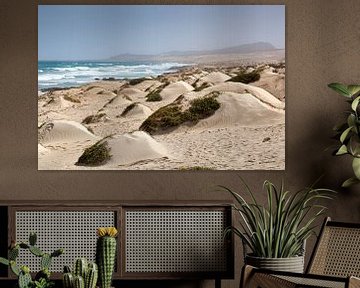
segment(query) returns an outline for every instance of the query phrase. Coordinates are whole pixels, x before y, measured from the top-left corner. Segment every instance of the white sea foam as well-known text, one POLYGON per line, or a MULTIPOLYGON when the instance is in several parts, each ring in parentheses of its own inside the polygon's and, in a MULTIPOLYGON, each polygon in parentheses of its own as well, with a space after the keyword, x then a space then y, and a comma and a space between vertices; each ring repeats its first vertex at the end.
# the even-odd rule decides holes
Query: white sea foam
POLYGON ((110 62, 108 63, 100 63, 96 62, 82 63, 72 62, 68 64, 64 64, 65 67, 57 67, 60 65, 55 63, 58 66, 52 67, 49 65, 44 68, 38 69, 38 76, 39 90, 43 87, 63 87, 74 86, 94 81, 96 77, 100 79, 112 77, 119 79, 127 78, 131 79, 149 76, 156 76, 173 70, 172 67, 180 67, 189 65, 175 62, 151 64, 145 64, 127 65, 123 63, 110 62))
POLYGON ((58 71, 64 72, 68 71, 72 72, 73 71, 87 71, 91 69, 91 67, 78 66, 76 67, 67 67, 57 68, 53 68, 53 70, 58 71))

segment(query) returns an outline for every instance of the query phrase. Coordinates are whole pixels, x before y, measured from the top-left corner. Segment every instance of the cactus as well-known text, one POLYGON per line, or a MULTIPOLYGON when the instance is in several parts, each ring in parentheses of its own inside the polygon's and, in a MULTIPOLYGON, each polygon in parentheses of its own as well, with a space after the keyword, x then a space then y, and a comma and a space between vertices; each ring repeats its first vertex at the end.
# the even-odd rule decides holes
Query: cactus
POLYGON ((117 232, 116 228, 112 227, 108 227, 106 228, 98 228, 97 233, 99 237, 97 240, 96 255, 96 259, 99 270, 99 283, 100 288, 110 288, 111 286, 112 276, 114 269, 116 254, 116 238, 117 232))
POLYGON ((17 266, 15 261, 13 260, 12 259, 9 263, 11 269, 13 273, 17 276, 19 276, 19 275, 21 271, 19 267, 17 266))
POLYGON ((0 257, 0 263, 9 266, 12 271, 18 278, 18 284, 19 288, 40 287, 49 287, 52 283, 50 280, 50 273, 49 268, 51 264, 52 258, 59 256, 64 253, 63 249, 59 249, 50 254, 45 253, 35 246, 37 238, 36 233, 30 233, 29 240, 29 244, 23 242, 17 243, 15 241, 11 241, 8 253, 8 259, 0 257), (19 267, 16 262, 20 249, 28 250, 29 252, 38 257, 41 257, 41 264, 40 262, 41 270, 35 275, 35 281, 32 280, 29 267, 25 266, 19 267))
POLYGON ((62 249, 59 249, 55 250, 55 251, 51 253, 51 257, 57 257, 64 253, 64 250, 62 249))
POLYGON ((20 248, 25 249, 29 249, 30 247, 31 246, 25 243, 20 243, 19 246, 20 248))
POLYGON ((85 285, 84 280, 82 276, 75 276, 74 279, 74 283, 73 281, 74 286, 72 287, 77 288, 85 288, 85 285))
POLYGON ((40 281, 43 277, 43 279, 47 279, 47 280, 49 279, 51 274, 48 268, 45 268, 41 270, 35 275, 35 280, 40 281))
POLYGON ((36 233, 32 232, 31 232, 29 236, 29 243, 31 246, 35 246, 37 241, 37 237, 36 233))
POLYGON ((68 273, 64 273, 62 278, 63 282, 63 287, 66 288, 73 288, 74 286, 74 277, 72 273, 66 272, 68 273))
POLYGON ((0 257, 0 263, 8 266, 10 264, 9 260, 2 257, 0 257))
POLYGON ((71 273, 71 268, 70 267, 66 265, 65 267, 64 265, 63 272, 64 273, 71 273))
POLYGON ((52 258, 50 254, 45 253, 41 258, 41 264, 40 262, 41 268, 42 269, 49 269, 52 261, 52 258))
POLYGON ((75 262, 74 268, 74 272, 75 276, 81 276, 84 280, 85 278, 88 264, 87 259, 83 258, 78 258, 75 262))
POLYGON ((44 253, 37 247, 35 246, 31 246, 28 248, 30 252, 34 255, 38 257, 42 257, 44 253))
POLYGON ((98 277, 98 267, 96 263, 89 263, 87 273, 86 271, 85 284, 85 288, 95 288, 96 286, 97 281, 98 277))
POLYGON ((32 282, 32 279, 30 274, 29 271, 28 267, 26 267, 28 271, 26 272, 22 270, 19 275, 18 282, 18 284, 19 288, 28 288, 32 282))
POLYGON ((15 247, 9 250, 8 253, 9 260, 11 260, 15 261, 19 254, 19 246, 15 246, 15 247))
POLYGON ((81 277, 84 287, 82 288, 95 288, 96 286, 98 275, 98 269, 96 263, 92 263, 86 264, 88 263, 87 259, 83 258, 78 258, 74 264, 74 273, 71 273, 70 267, 64 266, 63 280, 63 284, 64 288, 75 288, 75 278, 76 280, 78 286, 82 287, 81 280, 79 280, 81 277))

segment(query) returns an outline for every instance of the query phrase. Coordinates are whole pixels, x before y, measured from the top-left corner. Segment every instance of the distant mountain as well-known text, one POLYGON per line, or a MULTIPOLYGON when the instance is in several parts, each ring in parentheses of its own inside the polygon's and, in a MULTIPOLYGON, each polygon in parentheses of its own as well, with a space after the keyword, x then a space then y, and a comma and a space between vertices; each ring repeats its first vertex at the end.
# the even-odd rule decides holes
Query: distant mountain
POLYGON ((203 55, 226 54, 234 54, 238 53, 240 54, 257 52, 266 51, 277 50, 277 48, 270 43, 264 42, 257 42, 255 43, 238 45, 236 46, 219 49, 212 50, 184 51, 170 51, 163 54, 164 55, 174 56, 175 55, 183 56, 190 55, 203 55))
POLYGON ((255 42, 257 43, 244 44, 220 49, 210 50, 204 50, 182 51, 170 51, 165 53, 154 55, 141 55, 131 54, 127 53, 114 56, 106 60, 115 61, 124 61, 124 60, 128 61, 133 60, 140 61, 157 59, 163 57, 187 56, 210 55, 236 54, 243 54, 270 51, 279 50, 270 43, 266 42, 255 42))

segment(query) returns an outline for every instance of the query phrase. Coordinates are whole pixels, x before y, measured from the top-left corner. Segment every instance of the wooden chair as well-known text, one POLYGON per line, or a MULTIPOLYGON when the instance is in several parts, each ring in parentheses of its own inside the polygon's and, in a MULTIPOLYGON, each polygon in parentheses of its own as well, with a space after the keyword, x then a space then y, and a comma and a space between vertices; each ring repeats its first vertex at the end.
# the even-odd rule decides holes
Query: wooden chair
POLYGON ((360 223, 356 224, 331 221, 331 218, 326 218, 323 225, 305 274, 286 272, 282 272, 260 269, 247 265, 243 268, 240 287, 245 288, 267 288, 282 287, 287 288, 294 287, 318 287, 341 288, 353 288, 360 287, 360 223))

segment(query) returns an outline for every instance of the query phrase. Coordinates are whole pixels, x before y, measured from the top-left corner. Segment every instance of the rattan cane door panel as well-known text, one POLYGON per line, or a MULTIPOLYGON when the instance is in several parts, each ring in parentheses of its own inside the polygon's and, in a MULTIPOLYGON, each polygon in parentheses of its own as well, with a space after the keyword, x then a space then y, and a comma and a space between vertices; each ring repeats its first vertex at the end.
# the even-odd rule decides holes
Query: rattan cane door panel
POLYGON ((211 273, 227 273, 229 260, 228 257, 228 249, 223 237, 224 230, 228 224, 228 217, 225 210, 199 209, 200 210, 184 209, 179 209, 175 208, 169 209, 125 209, 124 215, 125 227, 124 232, 125 258, 123 262, 125 275, 166 275, 200 273, 200 274, 211 273))
MULTIPOLYGON (((59 248, 64 248, 65 253, 52 261, 51 272, 62 272, 64 264, 71 266, 76 258, 80 257, 84 257, 91 261, 95 261, 96 241, 96 228, 106 226, 116 226, 116 211, 103 211, 99 210, 83 211, 74 210, 70 211, 39 211, 33 210, 31 211, 23 210, 21 211, 15 211, 15 237, 17 242, 23 241, 27 243, 29 234, 32 230, 37 233, 38 242, 37 246, 46 252, 50 253, 59 248)), ((40 271, 40 259, 27 251, 21 250, 18 259, 18 263, 22 263, 28 265, 31 271, 40 271)))

